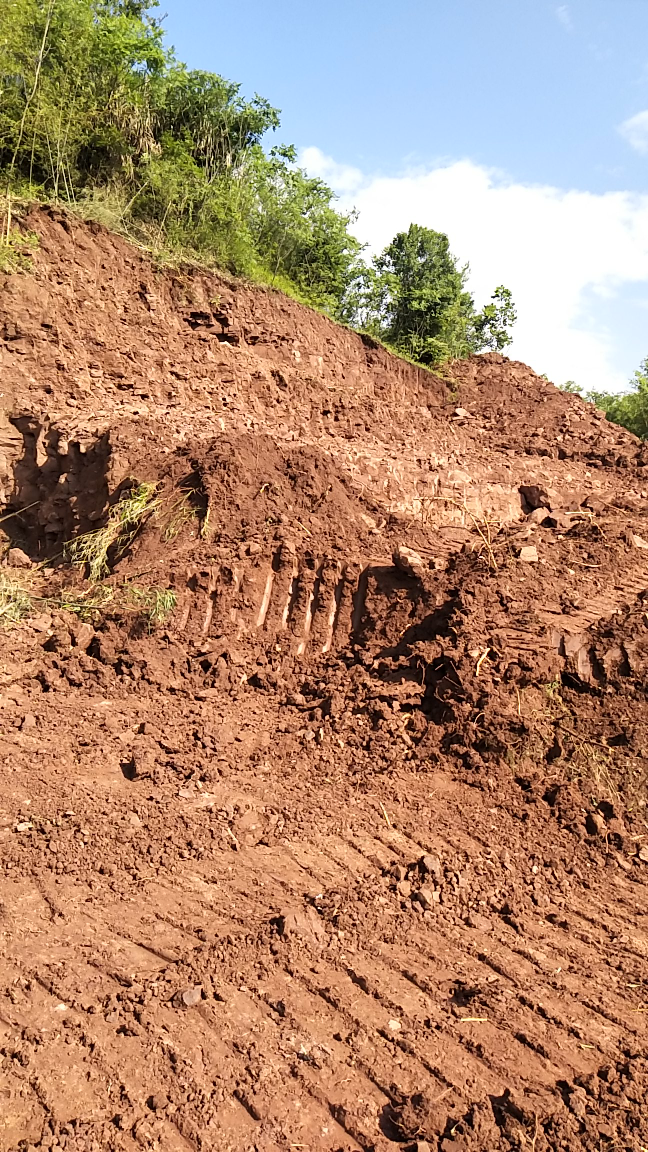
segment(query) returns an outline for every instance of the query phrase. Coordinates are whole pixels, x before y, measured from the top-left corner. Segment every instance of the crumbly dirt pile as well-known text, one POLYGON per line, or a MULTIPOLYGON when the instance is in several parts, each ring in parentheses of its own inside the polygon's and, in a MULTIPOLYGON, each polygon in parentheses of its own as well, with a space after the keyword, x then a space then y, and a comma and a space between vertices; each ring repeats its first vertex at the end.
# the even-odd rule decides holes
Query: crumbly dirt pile
POLYGON ((281 295, 189 270, 162 270, 117 238, 51 210, 34 210, 25 222, 42 237, 32 271, 0 282, 0 621, 0 673, 0 1150, 285 1152, 289 1149, 436 1152, 644 1152, 648 1145, 648 905, 648 614, 647 448, 583 402, 496 354, 454 364, 443 379, 413 367, 281 295), (106 569, 98 585, 72 559, 104 540, 106 569))

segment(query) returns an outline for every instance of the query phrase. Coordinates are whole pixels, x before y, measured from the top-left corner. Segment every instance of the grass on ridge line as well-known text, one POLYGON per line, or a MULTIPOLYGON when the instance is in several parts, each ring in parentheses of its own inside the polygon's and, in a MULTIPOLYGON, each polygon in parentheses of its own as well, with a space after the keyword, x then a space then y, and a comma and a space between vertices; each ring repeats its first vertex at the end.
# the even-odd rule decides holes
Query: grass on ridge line
POLYGON ((0 235, 0 274, 10 274, 22 271, 30 271, 32 267, 32 253, 38 248, 40 241, 38 235, 31 231, 22 231, 16 227, 7 230, 3 229, 0 235))

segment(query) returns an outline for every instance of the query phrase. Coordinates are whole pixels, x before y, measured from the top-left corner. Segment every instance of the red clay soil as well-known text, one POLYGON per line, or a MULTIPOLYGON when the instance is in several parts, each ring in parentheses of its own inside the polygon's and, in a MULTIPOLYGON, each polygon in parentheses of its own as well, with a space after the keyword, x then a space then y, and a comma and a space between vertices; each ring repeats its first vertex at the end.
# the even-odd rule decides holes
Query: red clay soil
POLYGON ((495 354, 452 365, 443 379, 398 360, 370 342, 278 294, 190 270, 167 271, 99 227, 39 208, 24 220, 41 237, 32 272, 0 279, 0 584, 32 596, 26 618, 0 632, 0 1150, 248 1152, 432 1150, 436 1152, 641 1152, 648 1147, 648 821, 648 535, 647 448, 580 400, 495 354), (146 481, 158 486, 133 538, 112 546, 102 600, 66 557, 65 542, 103 527, 120 499, 146 481), (169 589, 176 601, 170 616, 149 612, 169 589))

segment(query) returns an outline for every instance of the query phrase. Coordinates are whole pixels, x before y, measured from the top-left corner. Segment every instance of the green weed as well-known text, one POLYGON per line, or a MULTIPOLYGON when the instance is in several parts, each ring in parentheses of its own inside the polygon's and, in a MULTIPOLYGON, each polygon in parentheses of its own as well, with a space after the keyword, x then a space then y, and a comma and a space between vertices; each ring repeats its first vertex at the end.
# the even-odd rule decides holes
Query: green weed
POLYGON ((145 519, 156 512, 160 505, 160 501, 156 496, 157 487, 155 483, 146 482, 138 485, 123 495, 119 501, 111 510, 106 524, 101 528, 81 536, 67 543, 65 550, 68 559, 74 564, 88 568, 88 579, 95 584, 109 574, 108 554, 113 546, 117 546, 117 555, 121 556, 137 534, 145 519))
POLYGON ((130 597, 137 608, 147 619, 150 627, 164 623, 174 611, 177 604, 177 596, 175 592, 169 589, 161 589, 153 587, 142 587, 132 586, 129 590, 130 597))
POLYGON ((171 506, 169 512, 169 518, 163 533, 164 542, 171 542, 176 538, 185 526, 198 521, 198 510, 191 502, 193 491, 185 491, 171 506))
POLYGON ((34 606, 31 595, 16 578, 7 574, 4 570, 0 570, 0 627, 10 627, 18 623, 32 613, 34 606))
POLYGON ((39 238, 36 233, 29 231, 24 232, 12 227, 8 230, 4 229, 0 238, 0 273, 7 274, 32 270, 32 253, 38 248, 39 238))
POLYGON ((114 589, 104 584, 96 585, 85 591, 72 590, 64 589, 56 600, 51 602, 51 606, 70 612, 80 617, 83 621, 96 620, 114 599, 114 589))

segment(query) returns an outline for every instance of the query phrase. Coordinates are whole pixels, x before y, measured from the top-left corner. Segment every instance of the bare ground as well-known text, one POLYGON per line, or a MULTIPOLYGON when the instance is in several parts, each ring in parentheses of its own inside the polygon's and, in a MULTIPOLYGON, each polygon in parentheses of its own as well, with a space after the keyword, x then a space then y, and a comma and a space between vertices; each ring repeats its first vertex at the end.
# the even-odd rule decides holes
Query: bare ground
POLYGON ((640 1152, 648 1146, 646 1014, 648 1010, 647 628, 648 539, 646 451, 635 439, 518 364, 491 355, 453 366, 444 380, 414 368, 283 297, 188 270, 167 273, 101 230, 40 209, 28 221, 42 237, 33 272, 0 282, 0 484, 6 539, 3 573, 32 596, 26 619, 0 633, 0 1149, 7 1150, 366 1150, 640 1152), (157 501, 122 554, 112 548, 104 606, 64 555, 64 542, 101 527, 120 498, 145 480, 156 484, 157 501), (148 620, 136 603, 170 588, 177 604, 169 618, 148 620))

